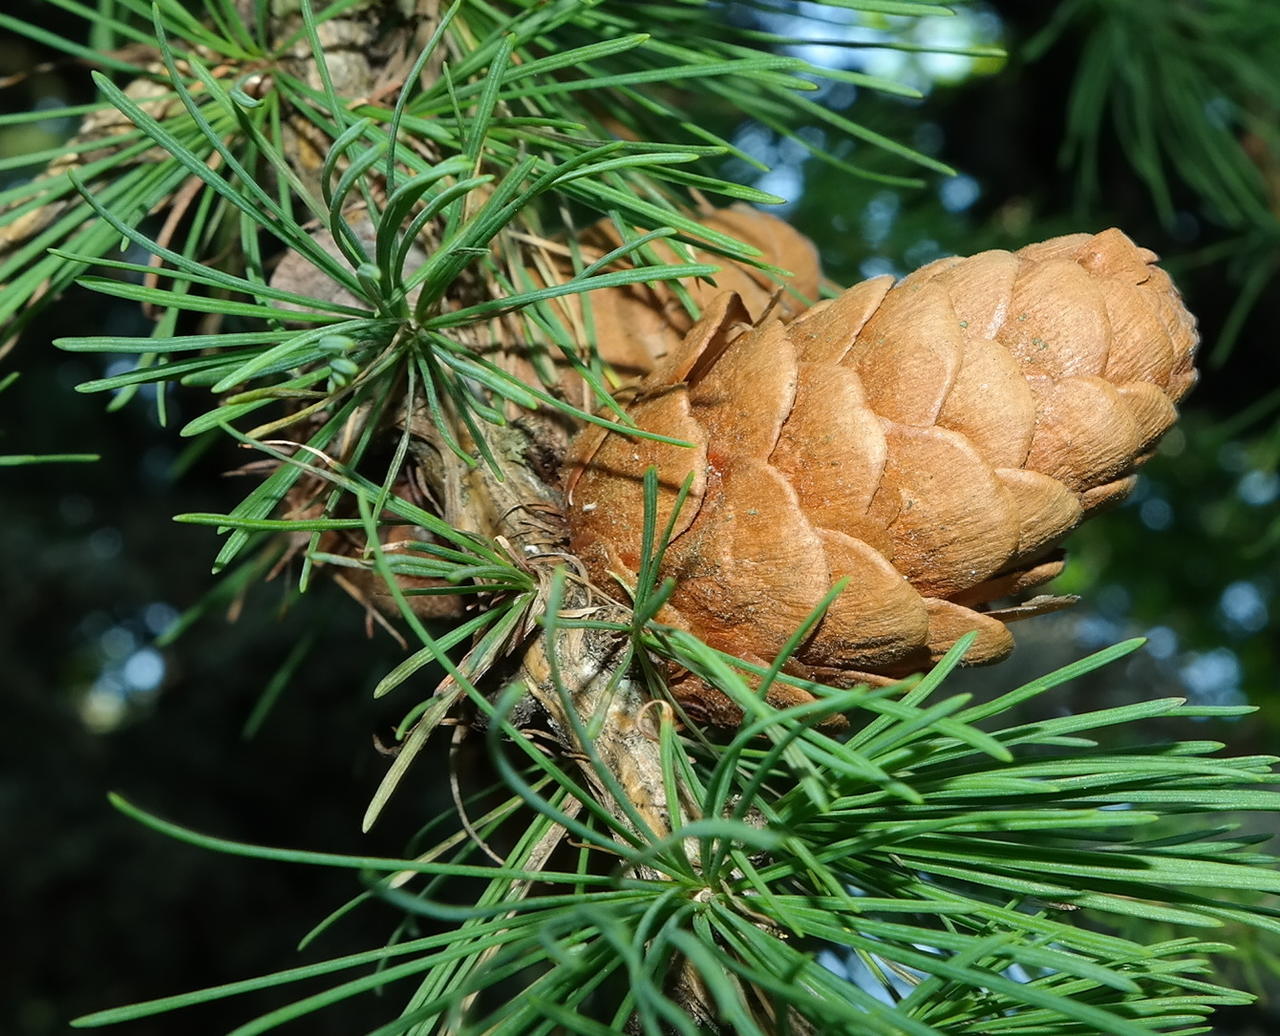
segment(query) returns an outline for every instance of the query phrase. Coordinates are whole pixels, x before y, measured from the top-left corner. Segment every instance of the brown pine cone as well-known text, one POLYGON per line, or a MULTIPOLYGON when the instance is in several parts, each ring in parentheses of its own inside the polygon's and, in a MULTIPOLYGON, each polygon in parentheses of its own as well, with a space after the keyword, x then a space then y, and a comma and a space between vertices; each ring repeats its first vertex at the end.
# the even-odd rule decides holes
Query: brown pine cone
MULTIPOLYGON (((637 388, 628 410, 640 428, 694 443, 691 449, 589 428, 576 440, 567 485, 572 545, 598 583, 634 582, 641 552, 643 474, 651 464, 660 471, 659 528, 664 527, 685 477, 693 480, 660 572, 677 583, 662 620, 685 627, 716 648, 756 662, 771 659, 839 578, 849 582, 789 664, 788 671, 841 685, 902 675, 926 666, 971 629, 979 634, 965 661, 996 662, 1013 648, 1005 622, 1054 607, 1061 598, 989 612, 987 603, 1041 585, 1063 568, 1056 544, 1088 514, 1127 495, 1136 470, 1176 418, 1175 404, 1194 383, 1195 322, 1153 254, 1114 229, 1053 239, 1015 252, 993 251, 931 263, 894 286, 890 277, 870 279, 785 325, 775 320, 754 326, 736 297, 720 295, 681 344, 637 388)), ((721 694, 694 682, 684 685, 687 708, 712 722, 738 722, 736 711, 721 694)), ((770 700, 794 701, 792 689, 778 686, 770 700)))

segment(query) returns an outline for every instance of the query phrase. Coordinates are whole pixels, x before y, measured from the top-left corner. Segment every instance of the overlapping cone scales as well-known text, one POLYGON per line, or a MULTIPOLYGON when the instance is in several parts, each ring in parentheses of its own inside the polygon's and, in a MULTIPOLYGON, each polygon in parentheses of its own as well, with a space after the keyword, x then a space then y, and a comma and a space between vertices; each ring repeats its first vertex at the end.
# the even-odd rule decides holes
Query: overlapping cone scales
POLYGON ((789 664, 793 671, 839 682, 904 673, 928 663, 970 630, 979 634, 968 661, 998 660, 1013 646, 1006 622, 1057 607, 1058 599, 1042 598, 987 614, 988 602, 1035 588, 1062 570, 1054 548, 1085 515, 1127 493, 1133 472, 1176 418, 1174 405, 1194 382, 1195 323, 1153 256, 1116 230, 1049 240, 1014 253, 994 252, 933 263, 893 286, 886 277, 863 283, 790 321, 753 326, 731 297, 718 298, 680 348, 640 384, 630 411, 641 428, 686 439, 694 449, 657 445, 612 433, 589 432, 578 441, 568 484, 573 545, 597 580, 635 580, 643 521, 641 483, 648 463, 660 467, 659 529, 664 525, 682 480, 693 480, 660 573, 677 579, 664 620, 684 626, 722 650, 750 659, 770 660, 839 579, 848 583, 789 664))
MULTIPOLYGON (((700 220, 708 230, 724 234, 758 250, 761 262, 791 272, 791 279, 784 282, 762 270, 733 262, 702 248, 693 249, 693 262, 717 264, 720 269, 713 279, 685 279, 682 284, 695 304, 704 309, 716 295, 729 291, 738 295, 752 318, 759 318, 777 298, 775 312, 784 320, 803 311, 808 302, 818 298, 822 270, 813 243, 777 217, 744 206, 707 211, 700 220)), ((675 348, 694 323, 669 281, 604 288, 590 293, 592 335, 602 360, 624 379, 649 371, 675 348)), ((583 262, 591 262, 623 244, 616 226, 607 219, 590 226, 578 240, 583 262)), ((683 261, 669 243, 661 239, 648 246, 653 260, 674 264, 683 261)), ((571 321, 583 321, 580 296, 573 295, 560 301, 571 321)), ((550 278, 543 276, 539 280, 565 279, 572 275, 572 265, 567 263, 550 278)))

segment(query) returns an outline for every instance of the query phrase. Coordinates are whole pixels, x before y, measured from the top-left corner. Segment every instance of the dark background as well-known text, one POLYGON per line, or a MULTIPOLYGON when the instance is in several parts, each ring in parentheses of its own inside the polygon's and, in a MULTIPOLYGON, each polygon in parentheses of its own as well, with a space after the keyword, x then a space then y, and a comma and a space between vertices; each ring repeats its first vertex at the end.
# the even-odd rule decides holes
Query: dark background
MULTIPOLYGON (((105 801, 108 790, 195 829, 255 843, 395 856, 417 824, 447 801, 438 765, 419 765, 373 836, 359 835, 358 820, 386 765, 372 743, 400 717, 397 702, 373 703, 369 689, 400 653, 385 633, 367 639, 359 609, 328 583, 286 608, 288 576, 252 590, 232 621, 225 603, 170 646, 154 647, 155 634, 212 588, 213 530, 169 523, 172 513, 227 510, 242 490, 222 474, 241 460, 226 448, 191 458, 142 400, 109 414, 101 397, 77 394, 73 386, 104 371, 95 359, 62 355, 48 344, 56 336, 127 328, 136 315, 99 296, 77 293, 31 328, 5 366, 24 373, 0 398, 0 453, 99 451, 100 464, 0 469, 0 560, 4 575, 0 652, 5 714, 0 795, 7 888, 0 919, 8 947, 0 974, 0 1030, 33 1035, 59 1032, 78 1013, 265 972, 382 943, 399 918, 383 908, 357 910, 299 956, 293 947, 314 923, 360 889, 352 873, 224 857, 170 841, 119 815, 105 801), (245 721, 295 642, 310 634, 315 640, 256 737, 243 736, 245 721)), ((1218 738, 1240 754, 1273 748, 1280 719, 1276 688, 1276 499, 1266 497, 1278 453, 1275 415, 1262 404, 1280 383, 1275 344, 1280 298, 1272 283, 1253 308, 1229 357, 1206 371, 1170 448, 1151 465, 1134 501, 1078 534, 1066 588, 1087 594, 1088 608, 1019 629, 1020 650, 1007 666, 968 677, 981 693, 994 693, 1125 636, 1154 630, 1152 649, 1055 698, 1057 709, 1180 692, 1207 702, 1250 701, 1263 711, 1235 723, 1205 724, 1179 736, 1218 738)), ((915 193, 891 190, 807 164, 801 172, 806 190, 788 216, 819 242, 831 276, 848 284, 877 261, 902 272, 939 254, 1018 245, 1050 234, 1117 224, 1168 259, 1212 350, 1238 292, 1239 274, 1229 263, 1233 228, 1214 218, 1193 190, 1175 187, 1176 220, 1162 220, 1110 128, 1101 140, 1098 198, 1080 206, 1075 170, 1059 161, 1067 108, 1087 27, 1075 29, 1034 65, 1017 58, 1056 5, 1012 2, 982 5, 986 28, 1013 54, 911 103, 857 97, 853 114, 899 139, 913 140, 970 176, 978 194, 963 208, 947 207, 939 178, 915 193)), ((221 1032, 282 1000, 270 993, 124 1027, 130 1033, 221 1032)), ((0 109, 20 110, 55 97, 73 103, 90 97, 87 69, 67 62, 0 90, 0 109)), ((313 1016, 305 1032, 362 1032, 396 1010, 403 988, 388 997, 313 1016)), ((1222 1033, 1272 1032, 1280 1013, 1274 999, 1219 1019, 1222 1033)), ((50 57, 17 37, 0 37, 0 77, 50 57)), ((6 9, 60 32, 83 32, 52 5, 25 0, 6 9)), ((0 135, 0 152, 44 144, 0 135)))

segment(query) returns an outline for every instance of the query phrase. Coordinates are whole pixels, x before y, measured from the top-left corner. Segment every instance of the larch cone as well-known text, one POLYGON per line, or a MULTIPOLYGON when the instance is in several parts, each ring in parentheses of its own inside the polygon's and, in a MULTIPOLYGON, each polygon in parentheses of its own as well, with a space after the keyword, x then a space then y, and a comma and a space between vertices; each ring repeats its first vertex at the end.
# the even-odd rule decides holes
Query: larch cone
MULTIPOLYGON (((1083 518, 1128 494, 1138 469, 1176 418, 1175 405, 1195 382, 1196 323, 1153 253, 1114 230, 1054 238, 1019 250, 937 260, 895 284, 888 275, 864 282, 790 321, 756 322, 734 294, 717 295, 678 348, 661 360, 631 393, 627 410, 639 428, 694 444, 686 448, 591 427, 575 440, 566 485, 572 546, 598 584, 634 583, 641 556, 644 472, 652 465, 659 471, 658 529, 665 527, 685 479, 692 484, 659 571, 677 585, 660 619, 689 630, 716 648, 754 662, 771 661, 839 579, 848 583, 785 668, 795 674, 841 685, 894 678, 925 667, 971 630, 978 633, 965 662, 997 662, 1013 649, 1007 622, 1061 606, 1063 598, 1042 598, 993 611, 989 604, 1046 583, 1063 569, 1058 544, 1083 518)), ((687 680, 676 689, 694 719, 730 725, 741 718, 723 694, 687 680)), ((769 700, 788 705, 803 695, 788 685, 775 685, 769 700)))

